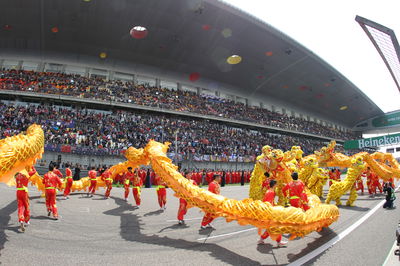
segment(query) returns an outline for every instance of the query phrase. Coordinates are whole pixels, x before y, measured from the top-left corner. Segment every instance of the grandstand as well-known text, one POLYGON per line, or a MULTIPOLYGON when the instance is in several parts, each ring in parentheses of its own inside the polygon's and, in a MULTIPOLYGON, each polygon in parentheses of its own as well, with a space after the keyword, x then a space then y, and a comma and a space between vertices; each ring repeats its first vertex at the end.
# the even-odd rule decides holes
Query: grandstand
MULTIPOLYGON (((19 8, 18 2, 3 7, 5 22, 0 33, 0 95, 10 106, 15 101, 61 106, 81 110, 88 108, 94 112, 110 115, 120 111, 139 116, 144 113, 148 122, 151 115, 157 119, 180 119, 197 121, 188 141, 184 140, 185 131, 164 124, 147 122, 152 133, 145 133, 139 138, 125 131, 124 136, 109 136, 97 141, 96 131, 84 132, 91 141, 72 141, 59 136, 66 133, 54 128, 68 129, 68 134, 76 136, 83 131, 74 114, 66 120, 55 116, 45 122, 59 125, 52 128, 53 135, 46 148, 50 152, 44 160, 54 160, 61 154, 67 156, 71 153, 90 156, 86 159, 88 166, 95 155, 118 155, 129 146, 143 145, 147 136, 162 141, 174 142, 179 152, 171 151, 171 156, 178 161, 251 162, 259 151, 259 146, 266 144, 285 149, 296 143, 304 146, 308 153, 334 139, 340 144, 345 140, 359 138, 361 133, 350 130, 360 121, 383 113, 380 109, 346 78, 313 53, 278 30, 231 6, 219 1, 138 1, 130 16, 111 22, 115 13, 133 4, 118 1, 112 4, 99 1, 77 1, 72 4, 61 1, 39 5, 32 4, 19 8), (222 140, 212 136, 202 137, 204 131, 202 125, 208 121, 216 127, 214 134, 221 131, 235 131, 222 140), (148 34, 143 38, 131 37, 129 30, 141 25, 138 32, 148 34), (157 5, 157 22, 145 15, 157 5), (51 10, 66 10, 56 18, 51 15, 51 10), (229 151, 224 151, 226 143, 233 143, 229 151), (104 30, 98 32, 90 21, 96 21, 96 27, 104 30), (232 62, 231 58, 240 58, 240 63, 232 62), (40 16, 40 25, 33 21, 40 16), (24 21, 17 20, 16 11, 24 21), (247 43, 239 42, 244 38, 248 39, 247 43), (249 134, 263 137, 252 138, 249 134), (224 18, 217 22, 216 17, 224 18), (182 21, 188 22, 182 27, 182 21)), ((27 122, 13 127, 13 133, 23 129, 27 122)), ((125 127, 133 130, 139 126, 137 120, 125 127)), ((2 124, 2 135, 7 135, 8 125, 2 124)), ((70 160, 81 161, 76 155, 70 160)), ((125 128, 121 122, 117 127, 125 128)))

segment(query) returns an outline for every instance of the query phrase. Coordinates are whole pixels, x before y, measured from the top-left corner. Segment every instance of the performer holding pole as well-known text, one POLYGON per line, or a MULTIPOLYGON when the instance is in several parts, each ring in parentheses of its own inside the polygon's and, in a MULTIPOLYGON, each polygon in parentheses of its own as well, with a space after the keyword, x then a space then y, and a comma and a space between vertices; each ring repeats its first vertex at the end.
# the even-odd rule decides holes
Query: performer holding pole
POLYGON ((87 194, 88 198, 90 193, 91 194, 90 197, 93 197, 94 194, 96 189, 97 181, 97 170, 96 172, 95 167, 91 167, 91 169, 88 173, 88 174, 90 181, 90 186, 87 194))
MULTIPOLYGON (((181 198, 180 197, 179 202, 180 203, 177 216, 178 222, 179 225, 183 225, 185 223, 184 220, 184 216, 187 212, 187 202, 185 199, 181 198)), ((189 180, 195 185, 197 186, 198 185, 195 180, 191 179, 192 177, 192 175, 186 175, 189 180)))
MULTIPOLYGON (((260 238, 258 242, 258 244, 265 244, 264 240, 270 236, 277 242, 278 246, 278 247, 286 245, 287 243, 286 241, 282 241, 282 236, 281 234, 275 235, 271 235, 267 230, 262 234, 261 235, 262 231, 263 230, 259 229, 260 238)), ((275 206, 275 191, 274 187, 277 183, 276 180, 270 180, 269 183, 269 187, 263 199, 263 202, 268 202, 273 206, 275 206)))
MULTIPOLYGON (((220 194, 220 186, 219 184, 221 180, 221 176, 219 175, 214 175, 213 177, 213 181, 209 183, 208 190, 211 192, 215 194, 220 194)), ((210 224, 214 219, 214 218, 211 213, 206 213, 203 218, 201 224, 201 229, 212 228, 214 227, 210 224)))
POLYGON ((292 181, 285 186, 282 190, 283 193, 289 200, 290 205, 294 207, 301 208, 305 211, 309 209, 307 196, 305 192, 305 187, 304 183, 300 180, 298 180, 298 176, 297 172, 293 172, 295 173, 292 173, 292 177, 293 181, 292 181))
MULTIPOLYGON (((25 226, 30 224, 30 207, 28 190, 27 185, 28 187, 29 178, 25 175, 21 173, 17 172, 14 176, 16 180, 16 189, 17 189, 16 193, 18 208, 18 217, 20 225, 21 232, 25 232, 25 226)), ((31 168, 33 169, 29 172, 29 176, 33 176, 36 172, 35 168, 31 168)))
POLYGON ((102 180, 105 182, 106 186, 106 191, 104 197, 106 199, 108 199, 110 197, 110 193, 112 189, 113 181, 113 179, 111 177, 111 173, 109 169, 108 169, 104 171, 101 176, 102 180))
POLYGON ((124 190, 125 188, 124 194, 124 198, 127 203, 130 189, 130 183, 132 182, 135 175, 132 171, 132 167, 128 167, 127 170, 128 170, 124 175, 124 181, 123 179, 124 185, 124 190))
POLYGON ((159 206, 160 206, 160 210, 165 210, 166 208, 166 185, 160 177, 156 175, 156 181, 157 187, 156 189, 159 206))
POLYGON ((73 182, 72 172, 70 168, 69 168, 70 166, 68 162, 66 165, 66 175, 65 180, 66 178, 66 183, 64 191, 64 200, 69 199, 69 196, 73 182))
POLYGON ((133 187, 132 190, 134 198, 136 203, 136 206, 138 209, 141 203, 141 193, 142 181, 138 174, 138 172, 136 168, 135 171, 134 176, 132 182, 133 187))
POLYGON ((58 220, 58 212, 56 204, 56 190, 57 188, 61 189, 62 185, 62 183, 59 177, 53 172, 55 166, 51 165, 49 167, 49 172, 45 174, 43 178, 43 182, 45 186, 46 191, 45 193, 46 201, 46 205, 49 217, 52 213, 55 219, 58 220))

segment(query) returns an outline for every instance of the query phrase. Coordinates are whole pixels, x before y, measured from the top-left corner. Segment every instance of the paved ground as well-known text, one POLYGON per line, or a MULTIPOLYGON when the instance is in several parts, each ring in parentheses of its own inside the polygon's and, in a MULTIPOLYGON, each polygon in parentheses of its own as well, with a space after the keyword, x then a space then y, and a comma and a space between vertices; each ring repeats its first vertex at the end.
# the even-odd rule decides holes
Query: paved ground
MULTIPOLYGON (((336 237, 376 206, 384 198, 372 199, 362 195, 357 201, 357 207, 341 207, 341 218, 329 228, 317 233, 313 233, 302 239, 290 241, 287 248, 277 248, 275 243, 269 240, 266 245, 257 246, 258 235, 255 228, 239 226, 236 222, 226 223, 221 217, 214 222, 215 230, 199 230, 199 224, 203 214, 196 208, 190 209, 186 217, 188 223, 184 226, 177 226, 176 215, 179 200, 172 196, 173 192, 169 189, 167 211, 158 211, 155 189, 143 189, 142 194, 143 204, 138 210, 121 199, 124 191, 120 188, 113 188, 112 198, 104 201, 100 195, 87 199, 84 194, 75 194, 67 201, 59 199, 57 203, 61 217, 59 221, 50 220, 46 215, 44 200, 34 188, 30 188, 32 217, 31 224, 25 233, 19 233, 18 228, 15 195, 15 188, 9 188, 0 183, 0 262, 4 265, 116 265, 189 265, 286 265, 302 257, 336 237)), ((306 264, 321 265, 382 265, 393 246, 395 229, 400 218, 399 210, 389 211, 380 209, 342 240, 306 264)), ((221 192, 224 196, 239 199, 247 197, 248 187, 233 186, 222 188, 221 192)), ((102 188, 99 193, 104 193, 102 188)))

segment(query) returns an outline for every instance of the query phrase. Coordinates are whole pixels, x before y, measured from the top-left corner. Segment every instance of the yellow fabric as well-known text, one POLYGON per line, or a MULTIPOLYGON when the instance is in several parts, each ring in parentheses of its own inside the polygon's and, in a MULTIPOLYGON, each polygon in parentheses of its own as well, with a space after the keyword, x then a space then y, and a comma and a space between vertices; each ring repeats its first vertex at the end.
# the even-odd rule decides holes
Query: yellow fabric
POLYGON ((311 208, 306 212, 299 208, 290 207, 276 206, 257 200, 248 199, 240 200, 229 199, 221 195, 217 195, 194 185, 191 181, 183 177, 177 170, 177 168, 166 155, 169 144, 162 144, 151 140, 147 145, 144 150, 131 148, 128 156, 126 156, 132 164, 139 162, 146 164, 150 163, 157 175, 172 189, 176 192, 176 196, 184 199, 188 202, 189 206, 196 206, 216 217, 220 216, 225 218, 228 222, 235 220, 241 225, 251 225, 268 230, 272 234, 277 234, 290 233, 292 237, 303 236, 313 231, 322 229, 338 219, 339 215, 338 208, 334 205, 322 204, 316 196, 310 196, 310 204, 311 208))
POLYGON ((15 136, 5 138, 0 140, 0 182, 11 185, 16 173, 26 169, 30 169, 36 162, 36 160, 41 158, 44 151, 44 133, 40 125, 33 124, 26 129, 26 134, 22 133, 15 136))
POLYGON ((28 192, 28 188, 27 187, 23 187, 21 188, 17 188, 18 191, 24 191, 28 192))

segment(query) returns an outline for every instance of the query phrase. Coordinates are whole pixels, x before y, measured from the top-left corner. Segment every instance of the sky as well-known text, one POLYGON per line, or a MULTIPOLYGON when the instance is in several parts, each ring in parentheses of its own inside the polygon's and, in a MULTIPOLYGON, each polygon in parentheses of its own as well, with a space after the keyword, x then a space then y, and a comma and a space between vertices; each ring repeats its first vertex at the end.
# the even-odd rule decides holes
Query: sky
POLYGON ((316 54, 344 75, 362 91, 385 112, 393 111, 400 109, 400 94, 386 66, 370 40, 355 19, 356 14, 394 30, 396 37, 400 41, 400 0, 384 0, 380 1, 364 0, 340 0, 334 1, 312 0, 222 0, 255 16, 283 32, 316 54))

